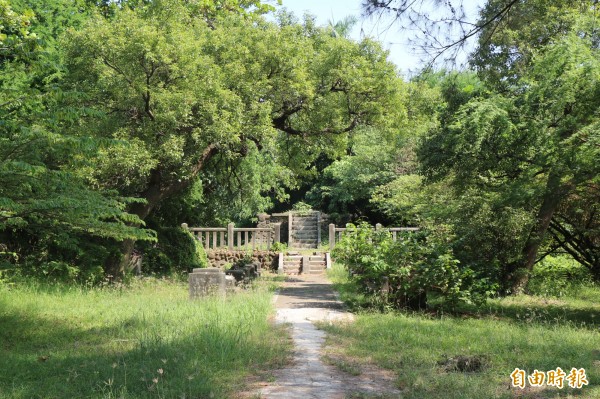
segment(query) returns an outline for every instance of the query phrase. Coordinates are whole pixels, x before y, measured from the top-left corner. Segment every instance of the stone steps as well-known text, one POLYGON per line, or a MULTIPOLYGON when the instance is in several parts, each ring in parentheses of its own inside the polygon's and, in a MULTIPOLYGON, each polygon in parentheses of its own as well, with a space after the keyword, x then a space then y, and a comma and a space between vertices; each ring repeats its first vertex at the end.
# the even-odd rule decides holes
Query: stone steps
POLYGON ((319 254, 317 255, 312 255, 308 256, 308 267, 302 271, 312 274, 323 274, 326 269, 326 254, 319 254))
POLYGON ((322 274, 327 268, 327 254, 299 255, 288 255, 279 253, 281 258, 279 262, 279 273, 290 275, 305 274, 322 274))
POLYGON ((316 238, 317 236, 317 228, 315 227, 314 229, 306 230, 294 230, 291 234, 295 237, 311 237, 316 238))
POLYGON ((294 214, 292 215, 291 237, 291 241, 290 246, 294 248, 318 248, 319 231, 318 233, 319 225, 319 212, 312 212, 304 215, 294 214))
POLYGON ((316 240, 318 237, 318 233, 315 229, 315 231, 295 232, 292 233, 293 238, 299 239, 303 239, 316 240))
POLYGON ((313 228, 315 227, 319 224, 318 223, 315 219, 315 221, 294 221, 295 227, 293 228, 300 227, 308 227, 306 228, 313 227, 313 228))
POLYGON ((306 232, 309 231, 316 230, 318 225, 317 223, 313 224, 307 224, 297 225, 293 227, 293 231, 295 232, 302 231, 306 232))
POLYGON ((293 245, 295 246, 293 247, 300 249, 315 249, 316 247, 316 243, 313 244, 309 243, 297 243, 293 245))
POLYGON ((295 242, 299 242, 307 244, 317 244, 317 239, 316 235, 314 236, 295 236, 293 237, 295 242))

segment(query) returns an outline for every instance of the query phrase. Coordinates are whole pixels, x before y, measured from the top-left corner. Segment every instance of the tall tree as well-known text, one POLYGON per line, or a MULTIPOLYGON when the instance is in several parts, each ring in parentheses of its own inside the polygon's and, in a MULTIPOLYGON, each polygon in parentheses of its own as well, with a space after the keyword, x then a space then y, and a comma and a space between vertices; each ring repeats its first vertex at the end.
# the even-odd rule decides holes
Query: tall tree
MULTIPOLYGON (((86 106, 102 109, 106 116, 102 119, 82 119, 81 129, 94 132, 98 136, 122 140, 127 146, 113 146, 100 161, 95 178, 98 183, 117 188, 124 194, 143 198, 146 202, 133 205, 129 210, 144 220, 162 201, 190 186, 218 154, 233 159, 257 151, 268 152, 278 162, 292 168, 306 164, 306 160, 296 158, 304 151, 294 151, 294 155, 286 158, 284 153, 292 146, 309 146, 332 137, 340 137, 362 124, 394 124, 394 118, 388 118, 398 100, 398 82, 394 69, 379 46, 371 42, 356 43, 333 39, 326 30, 307 25, 278 26, 258 20, 252 21, 232 15, 224 17, 216 23, 199 18, 196 10, 184 0, 162 0, 133 10, 125 8, 117 11, 112 19, 95 18, 81 31, 72 33, 65 42, 71 87, 87 94, 86 106)), ((112 273, 121 273, 135 243, 130 239, 124 243, 122 260, 114 263, 112 273)))
POLYGON ((341 20, 335 21, 332 19, 328 21, 328 25, 331 31, 331 34, 335 37, 340 37, 349 38, 351 31, 359 20, 354 16, 350 15, 351 16, 347 16, 341 20))
POLYGON ((533 0, 514 2, 495 23, 486 25, 483 22, 491 19, 506 7, 506 1, 502 0, 487 1, 480 13, 479 23, 482 27, 479 33, 477 46, 471 57, 470 61, 477 70, 481 78, 489 85, 500 91, 508 91, 513 87, 519 89, 517 80, 527 72, 537 51, 567 35, 575 30, 594 41, 598 40, 593 20, 597 18, 596 2, 588 0, 557 0, 552 2, 533 0), (582 16, 588 20, 583 22, 582 16))
MULTIPOLYGON (((522 249, 521 254, 508 262, 514 291, 522 290, 527 278, 527 272, 540 257, 539 248, 551 232, 554 241, 549 250, 560 247, 591 268, 598 249, 594 226, 595 217, 593 212, 581 215, 579 203, 596 203, 593 179, 578 166, 567 160, 576 153, 583 154, 591 149, 587 141, 570 141, 561 144, 561 151, 552 141, 535 143, 534 137, 552 136, 566 120, 576 124, 569 128, 563 127, 564 140, 582 129, 593 129, 594 121, 570 110, 585 108, 594 101, 593 95, 589 95, 586 87, 575 85, 567 87, 557 83, 574 74, 575 67, 564 64, 558 49, 567 37, 577 36, 584 39, 573 48, 574 54, 562 56, 578 59, 583 55, 574 48, 597 48, 597 3, 589 0, 528 1, 490 0, 483 3, 478 19, 468 19, 463 1, 435 2, 436 10, 427 7, 425 1, 383 1, 367 0, 363 3, 366 12, 393 14, 402 28, 417 28, 416 44, 428 53, 430 62, 439 57, 452 59, 468 40, 477 40, 477 45, 469 60, 488 89, 502 95, 482 94, 467 105, 460 101, 442 122, 443 127, 426 141, 421 152, 425 170, 430 180, 436 175, 451 176, 454 181, 469 181, 455 197, 463 195, 472 199, 474 188, 479 197, 494 201, 494 209, 520 209, 531 216, 524 219, 522 225, 527 228, 530 218, 532 226, 528 233, 516 234, 515 245, 522 249), (528 102, 541 86, 545 78, 578 100, 562 110, 553 109, 554 117, 548 120, 549 102, 558 101, 559 93, 546 90, 544 100, 536 107, 533 102, 528 102), (538 68, 544 57, 554 57, 554 62, 567 68, 561 71, 549 68, 544 78, 538 68), (577 178, 569 179, 557 158, 582 172, 577 178), (493 173, 485 172, 485 160, 493 159, 493 173), (451 156, 454 163, 449 169, 447 161, 451 156), (473 179, 474 173, 479 173, 479 179, 473 179), (498 145, 505 140, 502 151, 498 145), (527 170, 535 172, 528 176, 527 170), (530 121, 545 121, 536 124, 530 121), (521 181, 527 175, 529 180, 521 181)), ((581 78, 594 80, 592 74, 581 78)), ((589 63, 597 55, 589 55, 589 63)))
MULTIPOLYGON (((37 13, 37 9, 29 9, 23 2, 15 1, 16 8, 4 0, 0 2, 0 121, 0 223, 0 242, 13 252, 20 248, 25 252, 18 254, 23 257, 35 243, 44 240, 52 242, 58 237, 67 237, 71 244, 77 241, 76 237, 102 237, 120 240, 127 238, 147 239, 153 237, 149 232, 131 227, 130 223, 140 223, 139 218, 123 211, 132 199, 123 198, 117 192, 91 189, 74 171, 73 164, 94 154, 98 143, 88 139, 66 134, 64 128, 81 115, 77 110, 65 108, 55 109, 57 101, 72 94, 57 89, 60 73, 54 39, 55 27, 66 22, 48 21, 46 16, 37 13)), ((68 12, 60 8, 61 2, 46 3, 47 8, 57 5, 54 16, 58 20, 74 10, 67 7, 68 12)))
POLYGON ((505 269, 513 292, 521 292, 526 285, 529 273, 537 259, 539 250, 554 216, 569 197, 577 190, 590 184, 596 184, 600 171, 597 161, 600 155, 600 135, 598 115, 595 111, 600 104, 600 55, 588 38, 583 38, 576 31, 536 52, 532 58, 532 68, 515 83, 521 88, 505 95, 491 94, 473 99, 458 109, 448 124, 430 135, 421 151, 421 158, 428 177, 451 176, 458 187, 483 189, 499 193, 514 207, 523 207, 534 215, 530 229, 520 242, 521 256, 505 269))

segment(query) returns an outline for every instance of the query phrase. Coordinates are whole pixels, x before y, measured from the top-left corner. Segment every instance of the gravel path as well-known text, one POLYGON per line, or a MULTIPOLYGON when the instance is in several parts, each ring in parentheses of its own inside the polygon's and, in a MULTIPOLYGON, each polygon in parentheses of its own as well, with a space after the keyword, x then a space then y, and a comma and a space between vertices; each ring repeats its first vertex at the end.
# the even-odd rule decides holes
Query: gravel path
POLYGON ((308 399, 312 398, 327 399, 344 399, 360 393, 360 397, 399 398, 401 393, 392 386, 394 378, 391 373, 371 367, 365 367, 359 375, 351 375, 343 372, 321 360, 325 333, 314 326, 313 321, 338 322, 336 321, 353 321, 353 315, 345 311, 342 305, 325 276, 313 276, 309 275, 291 278, 285 283, 276 299, 276 323, 290 323, 292 330, 292 336, 295 346, 294 358, 292 364, 285 368, 274 372, 275 382, 264 387, 255 393, 254 397, 273 399, 308 399))

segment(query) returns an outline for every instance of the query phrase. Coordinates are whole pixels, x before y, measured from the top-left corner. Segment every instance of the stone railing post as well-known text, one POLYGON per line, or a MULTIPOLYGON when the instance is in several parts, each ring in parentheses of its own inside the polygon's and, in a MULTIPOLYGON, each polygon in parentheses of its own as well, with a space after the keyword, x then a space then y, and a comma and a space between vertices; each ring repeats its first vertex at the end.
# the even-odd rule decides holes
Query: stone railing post
POLYGON ((321 244, 321 214, 319 211, 317 214, 317 248, 319 248, 321 244))
POLYGON ((330 251, 332 251, 334 249, 335 245, 335 224, 329 224, 329 243, 330 251))
POLYGON ((234 223, 229 223, 227 227, 227 234, 228 248, 231 252, 234 248, 234 223))
POLYGON ((383 226, 381 225, 383 224, 377 223, 375 227, 376 230, 381 230, 383 226))
POLYGON ((274 243, 278 243, 281 242, 281 223, 274 223, 273 225, 274 237, 273 241, 274 243))
POLYGON ((293 229, 293 216, 292 211, 289 211, 288 214, 288 245, 291 249, 292 248, 294 244, 293 239, 293 233, 292 235, 293 229))

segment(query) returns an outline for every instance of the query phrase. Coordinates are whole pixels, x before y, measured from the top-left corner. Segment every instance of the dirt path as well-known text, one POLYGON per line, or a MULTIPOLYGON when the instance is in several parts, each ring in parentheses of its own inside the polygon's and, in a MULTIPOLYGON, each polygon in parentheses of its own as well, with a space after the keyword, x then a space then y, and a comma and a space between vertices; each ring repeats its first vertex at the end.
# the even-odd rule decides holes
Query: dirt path
POLYGON ((335 322, 349 322, 353 320, 352 314, 345 312, 342 303, 338 300, 330 282, 323 276, 308 276, 292 277, 285 283, 276 300, 276 323, 290 323, 295 349, 293 362, 287 367, 274 372, 274 382, 255 391, 252 396, 270 399, 308 399, 312 398, 327 399, 340 399, 352 397, 366 398, 371 397, 400 398, 400 393, 393 385, 394 378, 391 373, 371 366, 362 367, 358 375, 350 375, 322 361, 322 348, 326 334, 314 326, 314 321, 335 322))

